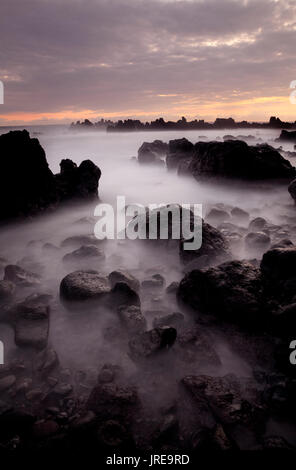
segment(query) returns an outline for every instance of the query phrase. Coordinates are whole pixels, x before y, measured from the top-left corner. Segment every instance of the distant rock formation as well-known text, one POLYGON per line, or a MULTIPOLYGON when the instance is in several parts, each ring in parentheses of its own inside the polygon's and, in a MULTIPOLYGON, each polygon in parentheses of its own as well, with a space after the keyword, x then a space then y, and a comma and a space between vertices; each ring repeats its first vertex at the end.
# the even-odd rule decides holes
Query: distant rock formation
POLYGON ((288 141, 294 143, 296 143, 296 131, 291 131, 291 132, 284 130, 282 130, 280 136, 276 141, 288 141))
POLYGON ((155 163, 159 161, 161 156, 165 156, 167 152, 168 148, 168 144, 165 143, 160 140, 156 140, 151 143, 145 142, 141 145, 141 146, 138 151, 138 159, 139 163, 144 164, 146 164, 155 163))
POLYGON ((248 180, 283 179, 291 179, 296 176, 296 171, 289 161, 283 158, 279 152, 272 147, 266 144, 254 146, 250 146, 245 142, 237 140, 227 140, 223 142, 211 141, 213 142, 199 142, 194 145, 184 138, 170 141, 166 161, 168 169, 177 168, 180 173, 185 173, 193 175, 195 179, 218 177, 221 178, 234 178, 248 180))
POLYGON ((44 150, 36 138, 31 139, 28 131, 12 131, 0 136, 1 169, 0 178, 0 192, 2 204, 0 210, 0 222, 17 217, 27 217, 43 211, 49 208, 54 208, 61 202, 72 199, 89 199, 98 197, 98 182, 101 175, 100 169, 88 159, 78 166, 70 160, 62 160, 61 165, 61 173, 55 176, 49 168, 44 150))
POLYGON ((296 122, 284 122, 277 117, 272 116, 268 122, 253 122, 243 121, 237 122, 232 118, 218 118, 212 123, 207 122, 203 119, 189 121, 184 117, 176 121, 166 121, 161 117, 149 122, 142 122, 137 119, 133 119, 119 120, 115 122, 103 119, 93 123, 88 118, 83 121, 72 122, 70 129, 73 130, 106 130, 109 132, 127 132, 157 130, 195 130, 202 129, 204 130, 215 129, 219 130, 224 129, 251 128, 265 128, 288 129, 296 128, 296 122))
POLYGON ((251 146, 242 141, 228 141, 224 142, 210 142, 208 143, 200 142, 195 145, 195 152, 188 168, 190 173, 197 179, 204 177, 226 177, 250 180, 281 179, 292 179, 296 174, 295 169, 288 160, 284 159, 274 148, 266 144, 251 146))

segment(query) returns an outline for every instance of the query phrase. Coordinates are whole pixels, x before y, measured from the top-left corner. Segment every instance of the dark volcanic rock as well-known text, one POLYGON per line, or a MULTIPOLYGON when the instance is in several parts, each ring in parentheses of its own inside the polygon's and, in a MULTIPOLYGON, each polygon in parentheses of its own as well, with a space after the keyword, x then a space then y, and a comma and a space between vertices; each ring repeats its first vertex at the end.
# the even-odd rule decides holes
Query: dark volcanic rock
POLYGON ((1 170, 0 175, 0 188, 1 200, 6 202, 1 205, 0 216, 0 220, 7 219, 13 217, 30 215, 43 210, 50 205, 56 203, 58 198, 54 176, 48 166, 44 150, 39 143, 38 139, 31 139, 29 133, 25 130, 21 131, 14 131, 0 135, 1 170))
POLYGON ((0 194, 4 202, 0 211, 0 220, 6 220, 18 217, 30 216, 50 208, 56 207, 60 202, 74 198, 84 199, 97 197, 98 183, 101 174, 100 169, 89 160, 82 162, 78 168, 71 160, 62 161, 61 166, 61 174, 54 176, 48 166, 45 153, 37 138, 31 139, 27 130, 13 131, 0 136, 1 169, 0 176, 0 194))
POLYGON ((266 220, 265 219, 261 217, 258 217, 250 221, 249 227, 248 227, 250 231, 261 231, 267 224, 266 220))
POLYGON ((101 249, 94 245, 84 245, 70 253, 66 254, 63 258, 63 261, 67 263, 75 263, 83 261, 87 261, 86 262, 89 260, 96 262, 105 260, 105 255, 103 251, 101 249))
POLYGON ((140 404, 137 392, 134 387, 125 387, 110 383, 105 384, 99 384, 92 390, 87 403, 87 408, 95 413, 100 419, 107 418, 121 418, 127 421, 132 419, 140 404))
POLYGON ((216 264, 230 258, 229 244, 223 234, 217 229, 202 220, 202 243, 200 248, 196 250, 186 250, 184 246, 187 240, 180 240, 180 256, 184 263, 192 262, 192 264, 199 268, 211 265, 212 264, 216 264))
POLYGON ((131 333, 137 333, 145 330, 146 326, 146 320, 141 311, 140 307, 135 305, 128 306, 122 306, 118 308, 118 314, 123 324, 127 329, 131 333))
POLYGON ((244 224, 248 222, 249 220, 249 213, 240 208, 236 207, 234 207, 231 211, 231 215, 235 222, 244 224))
POLYGON ((9 265, 5 267, 4 278, 5 281, 10 281, 17 285, 23 286, 24 287, 28 287, 38 285, 40 284, 40 276, 34 273, 25 270, 19 266, 17 265, 9 265))
POLYGON ((24 300, 19 302, 11 308, 11 316, 16 320, 19 318, 24 318, 33 320, 36 319, 41 319, 48 318, 50 309, 49 304, 52 295, 40 293, 36 293, 31 295, 30 295, 24 300))
POLYGON ((245 243, 249 248, 254 249, 263 250, 267 249, 270 244, 271 240, 270 237, 263 232, 251 232, 246 235, 245 239, 245 243))
POLYGON ((10 408, 8 411, 0 415, 0 435, 1 439, 13 439, 16 435, 21 437, 28 436, 31 431, 33 423, 35 422, 36 418, 33 414, 20 409, 10 408))
POLYGON ((108 279, 95 271, 76 271, 69 274, 62 280, 60 287, 60 294, 63 299, 70 301, 81 301, 99 299, 103 299, 110 291, 110 283, 108 279))
POLYGON ((138 280, 128 272, 126 271, 121 270, 117 270, 112 272, 108 275, 111 285, 112 289, 113 288, 117 282, 124 282, 130 286, 134 291, 138 292, 140 288, 140 284, 138 280))
POLYGON ((154 318, 153 323, 153 327, 157 328, 158 327, 172 326, 173 327, 177 329, 184 323, 184 316, 182 313, 178 312, 175 312, 159 317, 154 318))
POLYGON ((178 139, 169 141, 169 147, 166 159, 166 162, 168 169, 172 169, 177 168, 181 162, 184 163, 184 160, 190 161, 193 156, 194 150, 194 145, 185 138, 181 138, 183 139, 178 139))
POLYGON ((195 145, 194 150, 194 155, 190 163, 189 168, 190 173, 197 179, 214 177, 233 178, 248 180, 283 179, 292 179, 296 173, 289 161, 284 159, 275 149, 266 144, 254 146, 248 146, 244 141, 228 141, 224 142, 200 142, 195 145))
POLYGON ((195 270, 186 275, 181 282, 178 291, 178 298, 193 308, 216 315, 217 317, 245 325, 256 324, 260 325, 264 318, 263 307, 261 296, 262 287, 260 277, 260 270, 248 262, 244 261, 230 261, 206 270, 195 270))
POLYGON ((69 237, 68 237, 62 241, 61 246, 62 247, 80 247, 83 245, 101 245, 102 241, 98 239, 92 234, 90 235, 76 235, 69 237))
POLYGON ((245 398, 242 394, 242 390, 239 379, 231 373, 223 377, 212 377, 204 375, 198 376, 187 376, 182 379, 182 384, 188 392, 196 404, 203 399, 213 414, 213 419, 217 422, 221 423, 224 428, 231 439, 238 440, 240 435, 235 432, 236 426, 242 429, 246 429, 250 432, 254 432, 263 431, 266 417, 266 413, 262 407, 260 402, 252 397, 245 398))
POLYGON ((274 331, 276 335, 291 338, 291 331, 295 331, 296 325, 296 303, 292 303, 292 304, 281 307, 279 309, 272 317, 272 326, 274 331))
POLYGON ((280 136, 276 141, 283 141, 296 142, 296 131, 290 131, 282 130, 280 136))
POLYGON ((296 179, 295 179, 289 184, 288 189, 288 190, 295 203, 296 203, 296 179))
POLYGON ((120 306, 129 306, 133 305, 138 306, 140 305, 140 300, 139 296, 136 291, 134 291, 128 283, 120 281, 122 282, 117 282, 114 286, 111 291, 110 300, 111 306, 119 307, 120 306))
POLYGON ((50 373, 57 367, 59 363, 59 359, 57 354, 56 351, 50 348, 46 348, 46 349, 42 351, 36 356, 34 364, 34 370, 42 376, 43 376, 47 377, 49 373, 50 373))
POLYGON ((84 161, 78 166, 69 159, 61 160, 60 167, 60 174, 56 175, 56 182, 60 200, 79 199, 96 199, 98 196, 98 182, 101 176, 101 171, 92 161, 88 160, 84 161))
POLYGON ((264 254, 261 263, 261 270, 265 277, 271 280, 287 280, 292 278, 296 278, 296 246, 288 246, 281 248, 275 248, 268 251, 264 254))
POLYGON ((148 358, 155 355, 155 354, 172 346, 175 341, 177 336, 177 332, 175 328, 166 326, 164 327, 159 327, 136 335, 130 340, 129 345, 131 356, 134 360, 148 358))
POLYGON ((186 209, 176 204, 171 204, 152 210, 146 210, 145 214, 141 214, 135 217, 129 222, 127 228, 131 224, 134 230, 145 233, 145 238, 149 237, 145 242, 159 245, 164 245, 169 248, 179 247, 180 257, 185 264, 191 261, 202 262, 202 266, 222 262, 230 257, 229 246, 224 236, 219 230, 204 222, 202 218, 194 214, 192 210, 186 209), (160 231, 167 227, 164 238, 160 231), (194 233, 195 244, 192 243, 194 233), (194 247, 199 246, 199 248, 194 247))
POLYGON ((22 347, 30 347, 38 349, 42 349, 46 347, 48 338, 49 328, 49 323, 48 319, 36 319, 32 320, 27 318, 20 318, 15 325, 15 342, 17 346, 22 347))
POLYGON ((183 362, 187 363, 194 363, 198 366, 214 367, 221 366, 221 362, 218 355, 213 347, 211 340, 207 336, 206 334, 201 331, 199 327, 192 327, 187 329, 180 334, 178 334, 177 342, 178 348, 179 346, 178 352, 183 362))
POLYGON ((38 349, 42 349, 46 347, 49 333, 49 313, 50 311, 48 303, 50 296, 43 294, 33 294, 25 299, 23 302, 19 302, 14 308, 13 311, 15 319, 14 330, 15 328, 15 342, 18 347, 30 347, 38 349))
POLYGON ((174 294, 172 295, 176 294, 176 293, 178 289, 179 283, 175 281, 172 282, 167 286, 166 291, 167 294, 174 294))
POLYGON ((207 214, 206 218, 209 223, 214 225, 218 225, 230 219, 230 216, 228 212, 221 209, 214 208, 210 210, 211 211, 207 214))
POLYGON ((165 282, 165 280, 163 276, 159 274, 155 274, 153 275, 152 275, 151 279, 147 279, 143 280, 141 284, 142 288, 146 289, 155 288, 161 288, 164 286, 165 282))
POLYGON ((10 375, 0 378, 0 392, 2 392, 10 388, 14 385, 16 381, 16 377, 13 375, 10 375))
POLYGON ((138 151, 138 159, 139 163, 144 164, 156 163, 156 162, 160 161, 160 156, 164 156, 166 153, 168 149, 168 144, 165 143, 160 140, 156 140, 150 143, 148 142, 144 142, 141 146, 138 151))
POLYGON ((5 301, 10 300, 13 296, 15 289, 15 285, 11 281, 5 280, 1 280, 0 283, 0 303, 1 303, 5 301))
POLYGON ((260 266, 263 277, 266 294, 267 295, 280 301, 285 304, 289 304, 295 295, 296 287, 296 246, 288 246, 280 248, 274 248, 264 253, 260 266))

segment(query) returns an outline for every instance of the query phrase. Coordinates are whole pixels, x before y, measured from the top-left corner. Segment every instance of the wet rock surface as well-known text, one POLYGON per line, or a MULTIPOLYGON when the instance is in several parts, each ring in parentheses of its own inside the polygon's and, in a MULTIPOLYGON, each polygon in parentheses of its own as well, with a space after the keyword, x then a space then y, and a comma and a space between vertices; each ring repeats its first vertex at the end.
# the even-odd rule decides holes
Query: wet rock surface
POLYGON ((243 324, 261 323, 264 319, 261 318, 264 312, 262 294, 261 295, 262 287, 259 269, 246 261, 230 261, 213 268, 202 270, 194 270, 185 276, 185 278, 181 281, 178 292, 178 298, 195 309, 215 314, 221 318, 225 318, 243 324))
POLYGON ((60 289, 60 293, 62 298, 69 301, 81 301, 97 299, 102 297, 110 292, 111 287, 108 279, 95 271, 77 271, 67 275, 61 282, 60 289))

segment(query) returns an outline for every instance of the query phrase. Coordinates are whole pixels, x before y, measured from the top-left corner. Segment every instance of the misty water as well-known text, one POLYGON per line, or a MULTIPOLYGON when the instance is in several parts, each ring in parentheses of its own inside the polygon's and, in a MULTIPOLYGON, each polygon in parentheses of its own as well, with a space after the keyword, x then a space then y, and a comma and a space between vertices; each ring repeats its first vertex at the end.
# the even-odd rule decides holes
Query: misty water
MULTIPOLYGON (((178 250, 158 249, 139 242, 108 240, 100 245, 105 254, 105 260, 91 265, 67 266, 62 260, 63 256, 76 248, 60 246, 63 240, 73 235, 92 234, 94 229, 94 203, 64 207, 55 212, 1 229, 0 238, 0 256, 6 258, 10 264, 19 264, 32 271, 39 271, 42 276, 42 282, 39 289, 23 291, 21 299, 32 292, 49 292, 53 297, 50 320, 50 333, 49 344, 57 351, 61 365, 74 371, 85 370, 98 371, 105 362, 123 365, 132 378, 137 372, 137 365, 129 358, 127 344, 128 338, 119 331, 118 319, 104 308, 69 310, 59 300, 59 286, 62 278, 71 271, 90 268, 106 274, 120 268, 130 272, 141 281, 156 273, 162 274, 165 278, 167 287, 172 281, 180 281, 184 275, 184 268, 179 259, 178 250), (47 250, 43 247, 47 242, 57 247, 47 250)), ((48 163, 54 173, 59 172, 60 159, 69 158, 78 164, 85 159, 91 159, 102 171, 99 187, 100 202, 115 205, 117 195, 125 196, 127 204, 138 203, 145 205, 152 203, 197 203, 203 205, 203 216, 213 206, 225 205, 226 209, 240 207, 250 213, 250 219, 260 216, 277 225, 283 225, 296 218, 293 203, 286 186, 270 184, 219 184, 215 182, 201 183, 168 171, 165 166, 140 166, 136 160, 137 150, 144 141, 162 140, 166 142, 173 139, 185 137, 194 143, 206 137, 212 140, 226 135, 251 134, 256 136, 256 142, 266 142, 277 148, 279 144, 273 140, 280 134, 275 130, 243 130, 117 133, 95 132, 71 132, 64 128, 39 127, 30 129, 31 137, 37 137, 45 150, 48 163), (42 133, 34 135, 38 131, 42 133)), ((136 380, 145 384, 145 393, 153 393, 155 400, 167 400, 168 392, 172 394, 178 378, 184 377, 185 371, 197 374, 208 372, 219 375, 231 372, 244 377, 251 375, 251 368, 247 361, 232 349, 228 338, 216 331, 208 331, 209 338, 223 365, 215 368, 204 366, 200 369, 197 364, 177 364, 168 357, 165 364, 155 364, 155 380, 148 381, 144 371, 136 380), (161 369, 161 381, 157 369, 161 369)), ((142 309, 150 328, 156 313, 182 311, 174 296, 163 293, 141 296, 142 309)), ((1 338, 4 342, 6 358, 25 355, 14 344, 13 329, 0 324, 1 338)), ((233 246, 233 251, 238 258, 249 258, 253 256, 245 248, 233 246)), ((188 322, 193 325, 194 321, 187 312, 183 312, 188 318, 188 322)), ((293 150, 291 144, 283 144, 284 150, 293 150)))

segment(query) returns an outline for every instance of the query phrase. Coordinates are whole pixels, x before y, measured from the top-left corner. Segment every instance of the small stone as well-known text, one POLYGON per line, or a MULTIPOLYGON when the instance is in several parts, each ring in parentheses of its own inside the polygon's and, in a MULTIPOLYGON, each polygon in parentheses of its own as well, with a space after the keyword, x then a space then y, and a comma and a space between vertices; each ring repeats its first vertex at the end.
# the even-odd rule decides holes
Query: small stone
POLYGON ((8 375, 8 376, 1 378, 0 379, 0 392, 1 392, 5 391, 9 389, 14 385, 16 381, 16 377, 13 375, 8 375))

